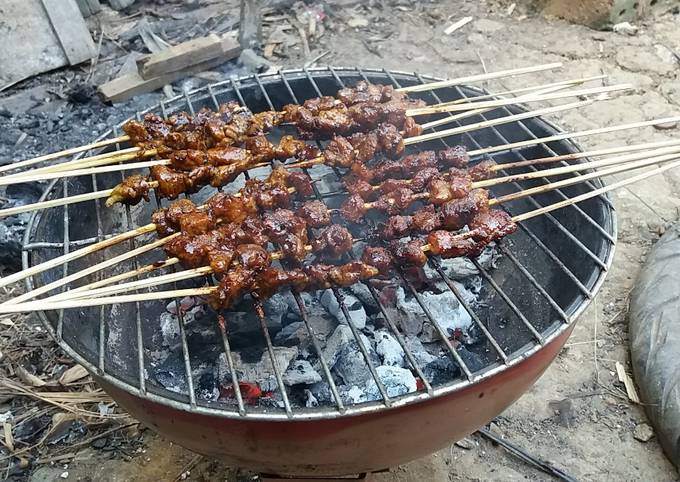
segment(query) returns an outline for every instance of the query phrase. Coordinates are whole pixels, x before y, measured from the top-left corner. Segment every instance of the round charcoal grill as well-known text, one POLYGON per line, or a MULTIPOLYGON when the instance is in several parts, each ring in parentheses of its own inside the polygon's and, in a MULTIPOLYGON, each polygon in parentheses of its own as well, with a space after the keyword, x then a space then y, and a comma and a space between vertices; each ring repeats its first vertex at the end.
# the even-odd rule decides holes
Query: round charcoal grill
MULTIPOLYGON (((249 310, 247 302, 235 312, 225 312, 222 325, 214 312, 196 310, 189 300, 161 301, 40 313, 43 322, 65 351, 87 368, 106 391, 134 416, 172 440, 195 451, 252 470, 283 475, 342 475, 382 469, 425 455, 469 434, 501 412, 530 386, 554 358, 573 329, 574 321, 600 288, 614 251, 616 227, 614 211, 608 197, 597 197, 522 223, 519 230, 494 248, 494 260, 429 260, 426 283, 418 283, 402 272, 390 283, 398 301, 384 295, 384 285, 367 283, 362 296, 349 297, 347 289, 329 291, 339 321, 352 316, 360 301, 369 319, 367 328, 342 328, 359 359, 347 375, 338 377, 337 359, 324 357, 334 333, 319 333, 319 318, 328 321, 318 297, 286 293, 266 304, 267 319, 261 322, 249 310), (403 348, 406 374, 418 383, 405 389, 384 378, 385 366, 375 351, 371 326, 386 331, 403 348), (286 351, 297 349, 297 359, 306 358, 321 378, 312 385, 289 384, 286 351), (417 351, 403 318, 404 303, 430 332, 427 354, 417 351), (258 366, 266 372, 270 386, 253 388, 249 367, 258 366), (353 398, 348 376, 365 377, 364 394, 353 398), (281 342, 280 328, 297 321, 301 334, 281 342), (467 320, 463 334, 452 328, 455 317, 467 320)), ((340 87, 360 81, 408 86, 440 79, 407 73, 349 68, 324 68, 288 71, 221 82, 175 98, 151 110, 166 115, 181 110, 192 112, 235 99, 256 113, 319 95, 333 95, 340 87)), ((23 257, 25 268, 115 234, 147 223, 159 200, 132 207, 109 209, 94 201, 42 211, 33 216, 26 232, 23 257)), ((470 150, 553 135, 559 130, 544 120, 533 118, 414 146, 411 150, 440 149, 445 145, 464 144, 470 150)), ((29 279, 30 287, 39 286, 156 239, 138 238, 29 279)), ((121 180, 120 172, 52 182, 43 199, 109 188, 121 180)), ((514 215, 596 189, 600 184, 585 183, 502 205, 514 215)), ((578 146, 566 140, 492 154, 493 161, 504 163, 575 152, 578 146)), ((309 170, 319 198, 335 207, 343 195, 335 170, 319 165, 309 170)), ((163 253, 156 250, 80 280, 86 284, 162 259, 163 253)), ((466 86, 414 93, 429 104, 480 95, 485 92, 466 86)), ((492 195, 501 195, 548 182, 542 179, 493 187, 492 195)), ((463 120, 470 123, 525 111, 513 106, 463 120)), ((208 187, 192 198, 199 203, 212 193, 208 187)), ((202 280, 177 284, 180 289, 206 282, 202 280)), ((265 176, 269 170, 251 171, 250 176, 265 176)), ((104 136, 119 135, 117 126, 104 136)))

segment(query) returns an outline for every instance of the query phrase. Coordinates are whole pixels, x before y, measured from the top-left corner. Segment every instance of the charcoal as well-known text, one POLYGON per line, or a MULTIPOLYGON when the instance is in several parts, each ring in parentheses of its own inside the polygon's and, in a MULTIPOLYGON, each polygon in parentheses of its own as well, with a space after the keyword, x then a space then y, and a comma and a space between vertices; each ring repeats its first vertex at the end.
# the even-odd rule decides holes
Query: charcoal
MULTIPOLYGON (((342 292, 342 299, 353 324, 358 329, 362 329, 366 327, 367 315, 362 303, 354 295, 342 292)), ((346 324, 347 320, 338 300, 332 290, 328 289, 322 294, 320 299, 321 303, 329 314, 335 317, 342 324, 346 324)))
POLYGON ((288 370, 284 373, 282 377, 285 384, 290 386, 294 385, 303 384, 308 385, 316 383, 322 380, 321 376, 319 374, 307 360, 297 360, 292 362, 288 370))
POLYGON ((373 334, 376 341, 376 351, 382 361, 383 365, 404 367, 404 350, 395 338, 386 330, 378 330, 373 334))
POLYGON ((442 354, 431 362, 426 365, 423 369, 423 373, 431 384, 436 385, 450 382, 460 375, 460 369, 449 354, 442 354))
MULTIPOLYGON (((256 361, 245 361, 240 352, 233 352, 234 367, 240 381, 244 382, 257 383, 263 391, 272 391, 278 388, 271 358, 266 350, 261 353, 261 358, 256 361)), ((297 357, 298 353, 298 347, 273 347, 277 366, 280 372, 285 372, 291 361, 297 357)), ((220 381, 230 383, 231 377, 227 362, 226 356, 223 352, 219 357, 218 376, 220 381)))
MULTIPOLYGON (((384 386, 389 397, 396 397, 417 391, 417 385, 416 380, 411 371, 400 367, 383 365, 376 367, 376 371, 380 380, 384 386)), ((380 400, 382 396, 375 381, 370 379, 366 387, 366 398, 369 400, 380 400)))

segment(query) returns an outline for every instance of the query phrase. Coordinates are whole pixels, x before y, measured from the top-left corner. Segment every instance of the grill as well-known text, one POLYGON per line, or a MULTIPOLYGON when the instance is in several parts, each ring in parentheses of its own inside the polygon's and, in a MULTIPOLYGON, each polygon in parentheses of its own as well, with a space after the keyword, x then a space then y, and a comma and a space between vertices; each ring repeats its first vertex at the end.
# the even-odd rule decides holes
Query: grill
MULTIPOLYGON (((368 314, 369 326, 362 329, 349 322, 345 332, 364 366, 360 374, 373 395, 351 396, 351 384, 337 374, 336 361, 323 357, 331 336, 320 336, 316 322, 320 309, 319 299, 294 293, 280 296, 287 304, 268 304, 267 313, 278 317, 277 308, 286 312, 282 325, 298 322, 304 338, 284 344, 316 363, 318 395, 286 382, 286 366, 282 366, 278 323, 225 312, 225 323, 217 323, 213 312, 198 318, 186 305, 187 301, 151 302, 40 313, 41 320, 63 349, 91 372, 104 388, 135 417, 188 448, 250 469, 277 474, 341 475, 381 469, 427 454, 479 428, 520 396, 550 363, 573 329, 573 324, 600 287, 613 255, 616 229, 615 213, 609 199, 604 195, 522 223, 518 232, 498 245, 489 257, 464 264, 474 274, 466 279, 456 278, 456 267, 431 257, 427 268, 428 283, 422 286, 400 272, 390 286, 432 332, 428 344, 444 368, 438 372, 423 364, 423 354, 416 351, 403 319, 395 317, 395 306, 374 283, 365 284, 361 295, 336 288, 327 294, 324 306, 333 304, 339 321, 352 319, 357 308, 368 314), (390 335, 403 351, 404 365, 418 383, 415 390, 397 390, 386 380, 370 336, 375 327, 390 335), (270 367, 270 393, 253 401, 243 367, 252 359, 270 367), (454 315, 467 320, 463 335, 451 328, 454 315), (433 304, 431 286, 438 287, 433 304), (210 375, 218 372, 218 386, 210 375), (310 392, 318 404, 310 403, 310 392)), ((166 115, 182 109, 191 112, 235 99, 256 113, 319 95, 332 95, 341 87, 360 80, 406 86, 437 80, 433 77, 384 70, 329 68, 286 71, 225 81, 181 95, 150 110, 166 115)), ((148 222, 152 211, 163 204, 157 200, 131 208, 107 209, 98 201, 40 211, 32 215, 24 240, 23 263, 25 268, 148 222)), ((462 144, 472 149, 549 136, 560 132, 551 123, 535 118, 478 130, 446 139, 448 144, 462 144)), ((52 181, 41 200, 105 189, 120 181, 120 174, 100 174, 52 181)), ((150 238, 133 240, 28 279, 29 288, 40 286, 148 242, 150 238)), ((498 164, 576 152, 579 147, 567 140, 486 155, 498 164)), ((578 185, 502 205, 514 215, 600 188, 597 182, 578 185)), ((316 166, 307 171, 316 181, 315 195, 334 208, 342 197, 337 170, 316 166)), ((481 89, 459 86, 415 94, 430 104, 486 94, 481 89)), ((81 280, 87 284, 162 259, 161 253, 150 252, 81 280)), ((524 112, 521 106, 512 106, 465 119, 464 124, 524 112)), ((545 183, 546 179, 494 186, 492 194, 497 196, 545 183)), ((415 149, 441 149, 444 141, 432 141, 415 149)), ((205 189, 193 198, 198 203, 212 194, 205 189)), ((269 169, 250 171, 251 176, 265 176, 269 169)), ((102 137, 120 135, 117 126, 102 137)))

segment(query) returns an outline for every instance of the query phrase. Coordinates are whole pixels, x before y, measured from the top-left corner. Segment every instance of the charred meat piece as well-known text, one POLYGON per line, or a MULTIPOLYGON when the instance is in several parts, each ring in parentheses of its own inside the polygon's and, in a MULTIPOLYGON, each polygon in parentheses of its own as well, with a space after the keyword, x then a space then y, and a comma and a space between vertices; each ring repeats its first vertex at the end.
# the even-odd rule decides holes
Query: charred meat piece
POLYGON ((324 151, 325 163, 330 166, 334 166, 348 168, 354 163, 355 158, 354 149, 351 143, 345 138, 341 136, 336 136, 329 142, 324 151))
POLYGON ((422 249, 423 243, 418 239, 405 242, 394 241, 390 245, 390 250, 395 260, 399 265, 416 266, 424 266, 427 262, 427 257, 425 253, 422 249))
POLYGON ((245 294, 249 293, 255 286, 256 272, 239 265, 238 265, 224 274, 216 290, 209 298, 209 302, 214 309, 226 308, 233 305, 245 294))
POLYGON ((479 242, 486 244, 504 237, 517 231, 517 226, 508 213, 502 210, 494 209, 485 212, 481 212, 469 223, 469 227, 473 234, 474 239, 479 242))
POLYGON ((309 227, 316 228, 322 227, 330 224, 331 220, 330 212, 325 204, 318 200, 306 202, 298 208, 296 214, 303 219, 309 227))
POLYGON ((392 268, 393 264, 392 256, 386 248, 367 246, 362 254, 361 261, 366 264, 374 267, 382 274, 388 274, 392 268))
POLYGON ((245 142, 245 147, 250 153, 254 163, 266 162, 276 158, 275 147, 265 136, 259 135, 261 136, 256 136, 248 137, 245 142))
POLYGON ((180 231, 189 235, 196 235, 206 233, 211 228, 212 224, 209 214, 203 211, 198 211, 188 215, 182 216, 180 219, 180 231))
POLYGON ((181 194, 187 191, 186 176, 184 173, 175 171, 167 166, 159 165, 155 165, 150 168, 151 178, 158 183, 156 191, 161 198, 175 199, 181 194))
POLYGON ((287 171, 289 174, 287 180, 288 185, 295 188, 298 197, 306 197, 310 196, 314 194, 314 190, 312 184, 311 178, 306 174, 302 172, 293 172, 287 171))
POLYGON ((258 274, 256 290, 261 297, 266 298, 270 296, 286 286, 299 287, 304 287, 307 277, 302 269, 293 269, 284 271, 279 269, 270 267, 258 274))
POLYGON ((440 205, 452 199, 453 199, 453 192, 450 187, 449 183, 442 179, 433 179, 428 185, 429 199, 432 204, 436 205, 440 205))
POLYGON ((255 244, 241 244, 234 249, 234 257, 245 269, 260 271, 268 267, 271 263, 271 258, 267 250, 260 246, 255 244))
POLYGON ((373 203, 373 207, 391 215, 400 213, 408 207, 415 199, 413 191, 407 188, 401 188, 381 196, 378 200, 373 203))
POLYGON ((228 223, 232 222, 239 223, 243 222, 248 216, 258 213, 257 205, 252 197, 248 196, 237 197, 226 193, 218 193, 206 201, 206 209, 212 219, 219 220, 223 223, 228 223))
POLYGON ((402 129, 402 133, 404 137, 408 138, 409 137, 413 137, 421 135, 423 132, 423 128, 418 124, 416 122, 412 117, 406 117, 403 123, 402 129))
POLYGON ((366 209, 364 201, 359 194, 349 196, 345 202, 342 205, 340 209, 340 213, 346 220, 357 223, 361 222, 366 212, 366 209))
POLYGON ((354 134, 348 138, 349 143, 354 147, 354 161, 365 163, 369 161, 375 157, 378 147, 378 135, 374 132, 367 133, 358 133, 354 134))
POLYGON ((389 217, 383 225, 379 229, 380 238, 388 240, 398 239, 407 235, 411 230, 413 224, 413 220, 412 216, 393 215, 389 217))
POLYGON ((172 152, 168 155, 172 168, 181 171, 189 171, 197 167, 205 165, 207 160, 207 156, 205 152, 196 150, 178 150, 172 152))
POLYGON ((453 232, 447 231, 439 230, 433 232, 428 235, 428 243, 432 254, 446 258, 450 258, 466 256, 474 257, 480 255, 486 245, 477 241, 470 236, 462 236, 453 232))
POLYGON ((355 194, 359 195, 363 199, 367 201, 371 200, 378 191, 374 190, 372 185, 366 181, 352 174, 344 176, 342 180, 345 187, 350 194, 355 194))
POLYGON ((277 186, 273 186, 257 191, 252 194, 258 207, 263 210, 270 210, 281 207, 288 207, 291 203, 291 197, 288 189, 277 186))
POLYGON ((156 231, 157 235, 161 238, 166 237, 173 234, 177 232, 177 229, 171 225, 168 221, 167 217, 167 213, 165 209, 158 209, 152 213, 152 217, 151 218, 156 227, 156 231))
POLYGON ((406 156, 401 160, 403 167, 403 175, 408 176, 417 174, 420 170, 428 168, 437 168, 437 159, 434 151, 423 151, 412 155, 406 156))
POLYGON ((271 130, 275 126, 279 125, 284 119, 284 114, 276 111, 265 111, 263 112, 254 114, 249 127, 246 133, 249 136, 254 136, 261 135, 271 130))
POLYGON ((314 126, 314 131, 321 136, 326 136, 336 134, 348 134, 358 129, 359 127, 349 115, 345 109, 332 109, 330 110, 320 111, 315 119, 314 126))
POLYGON ((148 195, 150 188, 149 183, 145 177, 140 175, 133 175, 128 177, 115 187, 106 202, 108 208, 118 202, 129 205, 135 205, 143 199, 148 202, 149 198, 148 195))
POLYGON ((353 242, 353 238, 350 232, 345 227, 335 224, 327 227, 321 230, 316 238, 312 242, 312 250, 319 255, 334 257, 339 257, 351 250, 353 242))
POLYGON ((445 167, 453 167, 463 169, 467 167, 469 162, 469 156, 465 147, 460 145, 457 145, 440 151, 436 154, 439 160, 445 167))
POLYGON ((295 138, 289 135, 286 135, 281 138, 278 145, 274 147, 275 157, 281 159, 286 159, 298 156, 301 152, 305 152, 315 148, 309 145, 303 141, 295 138))
POLYGON ((416 231, 422 233, 428 233, 440 227, 441 225, 441 219, 439 213, 437 213, 432 205, 427 205, 415 211, 412 217, 412 228, 416 231))
POLYGON ((322 97, 311 98, 303 102, 303 107, 307 109, 316 115, 322 111, 330 110, 336 108, 344 106, 340 101, 331 96, 320 96, 322 97))
POLYGON ((434 167, 425 167, 418 170, 412 178, 412 181, 410 187, 413 191, 418 192, 423 191, 431 180, 436 178, 441 177, 441 175, 438 169, 434 167))
POLYGON ((471 177, 473 181, 478 181, 495 178, 495 172, 497 172, 493 169, 497 164, 493 161, 489 160, 485 160, 477 164, 468 170, 468 172, 471 177))
POLYGON ((403 152, 405 147, 403 137, 395 125, 384 123, 379 125, 377 130, 379 146, 388 158, 398 158, 403 152))
POLYGON ((382 118, 382 113, 380 107, 380 105, 372 102, 364 102, 353 105, 348 108, 348 114, 359 127, 363 129, 369 129, 374 127, 382 118))
POLYGON ((455 199, 443 204, 440 211, 443 228, 453 231, 461 229, 469 223, 479 213, 488 210, 488 195, 487 191, 480 189, 475 189, 469 193, 466 197, 459 199, 455 199))

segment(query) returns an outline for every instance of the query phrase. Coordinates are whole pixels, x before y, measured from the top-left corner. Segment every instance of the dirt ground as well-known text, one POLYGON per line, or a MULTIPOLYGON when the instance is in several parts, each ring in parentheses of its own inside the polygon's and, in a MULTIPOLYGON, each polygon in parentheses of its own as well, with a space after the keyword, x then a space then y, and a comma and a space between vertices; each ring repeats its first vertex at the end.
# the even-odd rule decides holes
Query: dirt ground
MULTIPOLYGON (((327 30, 323 43, 329 51, 322 64, 380 67, 429 73, 447 77, 556 61, 565 62, 564 71, 533 75, 532 84, 607 73, 611 82, 630 82, 638 86, 633 95, 619 96, 610 101, 561 115, 553 120, 570 131, 680 113, 680 82, 677 77, 680 46, 679 15, 660 5, 635 35, 599 32, 534 15, 519 4, 509 16, 506 2, 465 2, 458 0, 439 4, 399 2, 383 9, 347 11, 346 17, 367 17, 367 27, 327 30), (470 15, 475 20, 448 37, 442 32, 451 21, 470 15)), ((629 371, 628 358, 626 304, 637 272, 650 247, 668 223, 677 220, 680 203, 680 169, 640 183, 613 194, 619 217, 619 239, 614 263, 602 291, 578 323, 565 349, 534 387, 495 421, 492 429, 539 458, 549 461, 579 480, 678 480, 678 474, 663 454, 655 438, 643 443, 633 438, 636 427, 647 422, 642 407, 630 403, 616 376, 615 363, 620 361, 629 371)), ((135 481, 175 480, 210 481, 251 481, 253 476, 213 461, 206 460, 147 432, 144 451, 128 460, 105 460, 100 453, 87 448, 68 464, 68 480, 135 481)), ((547 480, 551 478, 475 434, 461 447, 457 445, 374 477, 379 482, 470 480, 547 480)), ((590 137, 580 142, 587 149, 647 141, 662 140, 677 136, 678 130, 647 129, 590 137)), ((31 481, 58 480, 65 468, 61 465, 41 467, 31 481)), ((527 79, 522 77, 489 84, 492 89, 527 86, 527 79)), ((304 59, 286 61, 287 65, 299 65, 304 59)), ((314 46, 310 58, 324 49, 314 46)))

